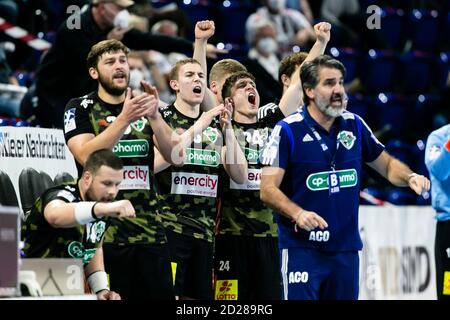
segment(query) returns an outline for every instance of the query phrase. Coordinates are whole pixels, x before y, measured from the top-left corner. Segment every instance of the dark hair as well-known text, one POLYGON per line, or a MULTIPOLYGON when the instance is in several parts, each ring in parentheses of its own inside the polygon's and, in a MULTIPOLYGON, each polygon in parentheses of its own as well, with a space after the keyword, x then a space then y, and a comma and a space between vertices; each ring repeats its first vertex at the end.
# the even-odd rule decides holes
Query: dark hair
POLYGON ((94 45, 91 49, 87 57, 87 65, 88 69, 92 67, 97 69, 98 62, 102 55, 106 53, 114 53, 122 51, 127 57, 130 51, 122 42, 114 39, 110 39, 112 40, 107 40, 101 41, 94 45))
POLYGON ((214 64, 211 69, 209 75, 209 83, 210 85, 212 81, 217 81, 226 75, 228 75, 241 71, 247 71, 246 67, 238 61, 233 59, 222 59, 214 64))
POLYGON ((227 97, 231 96, 231 90, 233 86, 237 81, 241 79, 248 78, 252 80, 252 81, 256 81, 255 80, 254 76, 250 73, 246 71, 241 71, 232 74, 226 79, 222 88, 222 92, 221 92, 223 99, 227 98, 227 97))
POLYGON ((282 79, 281 79, 283 74, 289 77, 290 78, 294 72, 297 66, 301 65, 307 57, 307 53, 303 52, 299 52, 297 53, 293 53, 285 57, 280 63, 278 75, 278 80, 281 86, 283 86, 282 79))
POLYGON ((85 163, 83 172, 90 171, 93 175, 99 170, 101 166, 106 166, 111 168, 115 170, 119 170, 123 169, 123 164, 122 160, 109 149, 101 149, 93 152, 89 156, 85 163))
POLYGON ((324 67, 326 68, 337 69, 341 71, 343 77, 345 77, 346 71, 345 66, 339 61, 327 55, 320 55, 313 60, 307 62, 302 65, 300 72, 300 76, 304 95, 304 100, 306 104, 310 100, 306 94, 306 88, 315 88, 319 81, 319 69, 324 67))
POLYGON ((201 66, 200 62, 195 59, 191 58, 186 58, 188 59, 184 59, 180 60, 174 64, 169 74, 169 80, 178 80, 178 73, 180 68, 185 65, 188 64, 192 63, 193 64, 198 64, 201 66))

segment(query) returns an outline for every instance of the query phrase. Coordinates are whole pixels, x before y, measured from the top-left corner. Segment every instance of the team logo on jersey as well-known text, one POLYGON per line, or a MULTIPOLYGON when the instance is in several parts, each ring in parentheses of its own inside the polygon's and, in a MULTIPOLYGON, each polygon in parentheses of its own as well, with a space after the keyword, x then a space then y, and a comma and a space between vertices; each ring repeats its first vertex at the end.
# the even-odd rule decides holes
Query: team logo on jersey
POLYGON ((215 300, 237 300, 238 298, 238 280, 216 280, 215 300))
POLYGON ((148 121, 147 119, 143 118, 136 120, 135 122, 131 123, 131 127, 137 131, 141 132, 143 131, 145 126, 148 121))
POLYGON ((211 143, 215 143, 216 142, 219 135, 218 130, 215 128, 208 127, 203 131, 203 135, 205 135, 211 143))
POLYGON ((214 150, 203 149, 191 148, 186 148, 185 159, 185 164, 198 165, 203 166, 218 167, 221 161, 220 154, 214 150))
POLYGON ((114 146, 113 151, 116 155, 122 158, 137 157, 144 157, 148 156, 149 150, 149 145, 147 140, 143 139, 133 139, 131 140, 121 140, 114 146))
POLYGON ((352 132, 348 131, 340 131, 337 138, 344 147, 348 150, 350 150, 353 146, 356 139, 356 138, 352 132))
POLYGON ((308 133, 303 137, 302 142, 309 142, 314 141, 312 137, 308 133))
POLYGON ((330 171, 327 171, 310 174, 307 178, 306 183, 307 187, 312 191, 329 190, 329 179, 330 173, 334 173, 338 175, 340 188, 346 188, 356 186, 358 180, 357 171, 354 169, 348 169, 344 170, 339 170, 334 172, 330 171))
POLYGON ((66 133, 76 129, 75 114, 76 109, 74 108, 70 108, 72 109, 67 110, 64 115, 64 130, 66 133))

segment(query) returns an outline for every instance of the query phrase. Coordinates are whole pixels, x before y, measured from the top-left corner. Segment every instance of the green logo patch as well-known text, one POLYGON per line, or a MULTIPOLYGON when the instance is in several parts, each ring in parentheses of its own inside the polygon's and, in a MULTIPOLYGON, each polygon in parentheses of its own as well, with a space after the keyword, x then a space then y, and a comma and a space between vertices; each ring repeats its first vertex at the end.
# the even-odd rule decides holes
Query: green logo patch
POLYGON ((141 132, 142 132, 145 127, 145 126, 148 121, 146 118, 142 118, 137 120, 136 121, 131 123, 131 127, 135 130, 141 132))
POLYGON ((220 164, 220 154, 213 150, 191 148, 187 148, 185 158, 185 164, 198 165, 216 167, 220 164))
POLYGON ((113 151, 116 155, 122 158, 135 157, 147 157, 149 152, 149 145, 147 140, 143 139, 136 139, 132 140, 121 140, 114 146, 113 151))
POLYGON ((217 140, 219 134, 216 128, 208 127, 203 131, 203 135, 205 135, 211 143, 215 143, 217 140))
POLYGON ((337 138, 344 147, 349 150, 352 148, 356 139, 352 132, 348 131, 340 131, 337 138))
MULTIPOLYGON (((308 176, 307 181, 306 179, 306 184, 309 189, 313 191, 328 190, 329 186, 328 181, 329 174, 333 171, 325 171, 323 172, 315 173, 308 176)), ((339 177, 340 188, 345 188, 352 187, 356 185, 358 181, 357 171, 354 169, 347 169, 345 170, 339 170, 335 172, 339 177)))

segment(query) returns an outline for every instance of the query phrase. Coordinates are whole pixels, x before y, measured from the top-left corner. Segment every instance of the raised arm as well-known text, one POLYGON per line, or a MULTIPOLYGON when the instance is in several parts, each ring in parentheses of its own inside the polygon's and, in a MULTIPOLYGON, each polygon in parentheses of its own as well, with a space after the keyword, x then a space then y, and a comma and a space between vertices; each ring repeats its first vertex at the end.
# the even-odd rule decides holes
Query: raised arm
MULTIPOLYGON (((295 70, 291 77, 291 81, 289 87, 281 98, 279 105, 280 109, 285 117, 295 112, 299 105, 303 103, 303 92, 301 83, 300 78, 300 71, 301 65, 297 65, 295 70)), ((330 39, 331 24, 325 22, 321 22, 313 26, 316 36, 316 41, 302 64, 307 61, 311 61, 318 56, 323 54, 330 39)))

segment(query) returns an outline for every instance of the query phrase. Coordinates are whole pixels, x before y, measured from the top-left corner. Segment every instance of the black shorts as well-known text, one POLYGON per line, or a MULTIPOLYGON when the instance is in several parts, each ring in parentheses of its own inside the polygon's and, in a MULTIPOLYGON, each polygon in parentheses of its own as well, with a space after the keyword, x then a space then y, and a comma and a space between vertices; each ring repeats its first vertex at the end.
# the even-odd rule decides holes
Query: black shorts
POLYGON ((130 245, 122 246, 111 244, 103 244, 105 270, 109 275, 110 285, 110 289, 120 294, 123 300, 134 299, 173 300, 175 299, 169 253, 167 245, 130 245))
POLYGON ((436 226, 435 249, 436 276, 436 280, 437 296, 439 300, 450 300, 450 220, 446 221, 438 221, 436 226))
POLYGON ((166 234, 168 241, 170 251, 171 261, 176 264, 175 275, 175 292, 177 296, 205 300, 212 300, 213 296, 212 268, 213 254, 213 244, 204 240, 196 239, 166 229, 166 234))
POLYGON ((215 300, 280 300, 282 287, 280 271, 279 254, 277 238, 265 238, 238 236, 220 235, 216 237, 216 243, 214 260, 215 284, 215 300))

